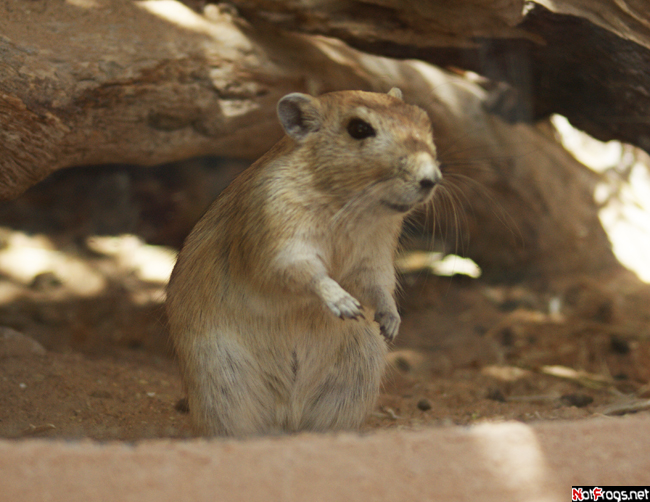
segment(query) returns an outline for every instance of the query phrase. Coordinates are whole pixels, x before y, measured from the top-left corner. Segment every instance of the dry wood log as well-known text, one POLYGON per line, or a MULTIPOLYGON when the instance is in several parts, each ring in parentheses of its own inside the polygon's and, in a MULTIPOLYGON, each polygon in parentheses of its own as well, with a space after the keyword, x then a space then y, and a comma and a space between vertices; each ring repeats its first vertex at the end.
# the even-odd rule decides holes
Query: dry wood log
POLYGON ((496 81, 506 82, 516 91, 507 110, 494 109, 510 120, 536 121, 554 112, 566 116, 575 126, 604 141, 614 139, 634 144, 650 152, 650 122, 646 119, 650 113, 650 11, 642 0, 540 0, 529 2, 487 0, 454 2, 452 7, 435 1, 368 0, 363 2, 337 2, 333 0, 272 2, 268 0, 232 0, 249 20, 260 22, 270 22, 288 29, 337 37, 363 51, 398 58, 416 58, 444 67, 456 67, 474 71, 496 81))
MULTIPOLYGON (((149 2, 83 0, 29 3, 18 0, 3 0, 6 15, 0 19, 0 65, 0 197, 12 197, 52 171, 67 166, 106 163, 154 164, 197 155, 214 154, 254 159, 266 150, 282 134, 275 118, 275 103, 284 92, 301 91, 315 94, 340 89, 386 90, 395 85, 402 88, 407 100, 424 106, 433 120, 441 159, 446 165, 448 183, 463 191, 456 204, 468 221, 447 235, 449 243, 460 242, 457 250, 475 259, 489 276, 502 279, 561 272, 576 268, 588 272, 616 265, 592 199, 594 177, 563 150, 553 136, 528 124, 509 124, 486 111, 491 97, 481 86, 421 62, 399 61, 363 54, 331 39, 278 32, 267 23, 262 27, 248 26, 231 9, 210 6, 203 16, 172 0, 149 2)), ((505 27, 516 22, 510 13, 495 17, 505 27)), ((438 212, 443 220, 450 217, 443 205, 438 212)))
MULTIPOLYGON (((233 4, 237 6, 247 18, 270 22, 292 30, 315 34, 325 34, 337 38, 387 42, 403 47, 473 47, 475 37, 495 38, 512 37, 527 37, 526 32, 516 27, 524 17, 524 0, 464 0, 453 2, 443 2, 432 0, 370 0, 347 2, 336 0, 300 0, 288 1, 260 0, 232 0, 233 4)), ((203 2, 187 0, 187 4, 197 6, 203 2)))
POLYGON ((5 0, 0 3, 0 130, 0 198, 12 198, 55 170, 66 166, 117 163, 148 165, 208 154, 255 159, 271 146, 282 134, 275 116, 275 104, 282 95, 294 91, 318 93, 339 88, 369 87, 369 77, 343 66, 307 37, 276 34, 268 29, 263 38, 235 18, 228 9, 209 8, 205 17, 172 0, 145 2, 92 0, 25 2, 21 0, 5 0))

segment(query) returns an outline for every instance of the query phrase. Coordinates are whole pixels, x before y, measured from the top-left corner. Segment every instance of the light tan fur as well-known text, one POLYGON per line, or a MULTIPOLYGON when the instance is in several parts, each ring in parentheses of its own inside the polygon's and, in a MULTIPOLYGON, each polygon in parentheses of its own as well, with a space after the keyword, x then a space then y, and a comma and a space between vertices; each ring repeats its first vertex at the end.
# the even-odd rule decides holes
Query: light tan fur
POLYGON ((385 94, 349 91, 331 93, 315 98, 298 93, 285 96, 278 105, 278 115, 287 135, 224 191, 190 233, 180 253, 168 289, 167 312, 171 336, 177 352, 188 397, 191 419, 197 433, 205 435, 244 435, 306 430, 322 431, 357 428, 376 404, 388 343, 398 333, 399 317, 393 296, 395 287, 394 255, 404 215, 430 198, 433 186, 440 178, 429 119, 421 109, 404 103, 397 88, 385 94), (371 126, 375 134, 357 140, 350 130, 357 120, 371 126))

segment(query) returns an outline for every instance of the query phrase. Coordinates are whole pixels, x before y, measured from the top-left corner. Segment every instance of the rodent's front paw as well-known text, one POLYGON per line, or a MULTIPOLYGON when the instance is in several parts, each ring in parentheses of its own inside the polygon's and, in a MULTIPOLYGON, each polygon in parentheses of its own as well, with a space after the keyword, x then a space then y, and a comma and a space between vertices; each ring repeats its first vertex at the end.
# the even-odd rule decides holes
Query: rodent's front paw
POLYGON ((324 278, 319 285, 319 295, 324 303, 334 315, 342 319, 351 319, 364 318, 361 303, 343 289, 337 282, 330 278, 324 278))
POLYGON ((392 341, 397 336, 401 320, 398 314, 390 311, 384 312, 378 312, 375 313, 374 320, 379 324, 381 333, 388 342, 392 341))
POLYGON ((362 308, 360 302, 343 290, 344 295, 336 300, 334 301, 327 302, 327 307, 338 317, 342 319, 346 318, 351 319, 363 318, 362 308))

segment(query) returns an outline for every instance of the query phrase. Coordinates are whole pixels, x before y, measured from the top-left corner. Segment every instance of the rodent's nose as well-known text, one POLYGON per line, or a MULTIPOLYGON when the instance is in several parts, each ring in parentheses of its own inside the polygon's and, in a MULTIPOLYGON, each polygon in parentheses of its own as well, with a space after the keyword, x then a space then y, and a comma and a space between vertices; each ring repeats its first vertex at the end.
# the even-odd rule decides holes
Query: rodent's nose
POLYGON ((441 174, 436 162, 430 154, 426 152, 419 152, 416 156, 416 174, 421 191, 429 191, 441 180, 441 174))
POLYGON ((424 178, 419 181, 419 183, 422 189, 430 190, 434 187, 436 183, 437 182, 430 178, 424 178))

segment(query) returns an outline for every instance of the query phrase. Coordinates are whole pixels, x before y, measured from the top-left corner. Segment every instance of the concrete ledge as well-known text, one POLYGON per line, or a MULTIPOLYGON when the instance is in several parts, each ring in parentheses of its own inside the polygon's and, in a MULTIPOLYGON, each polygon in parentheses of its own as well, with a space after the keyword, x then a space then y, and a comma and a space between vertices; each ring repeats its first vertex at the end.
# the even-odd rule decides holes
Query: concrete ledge
POLYGON ((0 441, 0 501, 92 502, 237 501, 320 502, 466 500, 497 501, 570 501, 571 485, 650 485, 650 415, 606 419, 592 419, 574 422, 548 422, 530 426, 516 422, 482 425, 471 428, 441 428, 416 431, 384 431, 370 434, 306 435, 245 440, 152 440, 134 444, 81 441, 68 442, 47 440, 0 441))

